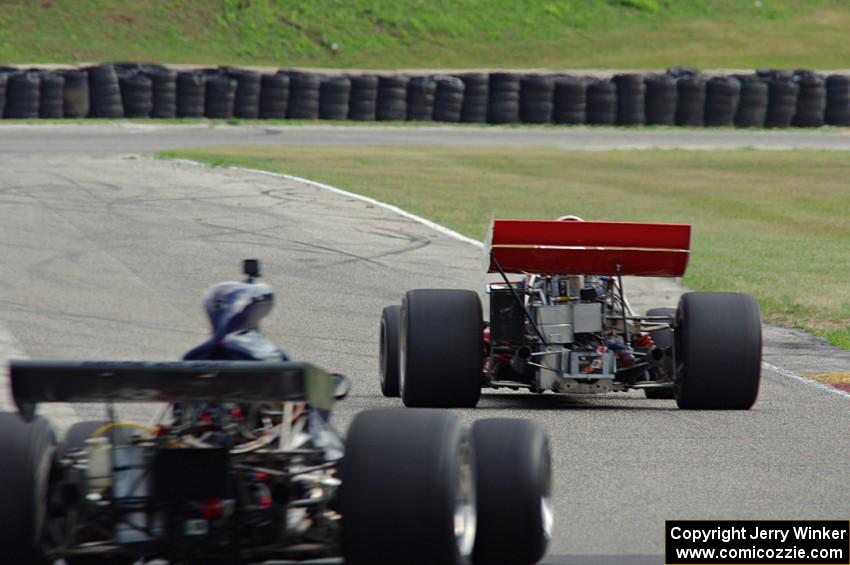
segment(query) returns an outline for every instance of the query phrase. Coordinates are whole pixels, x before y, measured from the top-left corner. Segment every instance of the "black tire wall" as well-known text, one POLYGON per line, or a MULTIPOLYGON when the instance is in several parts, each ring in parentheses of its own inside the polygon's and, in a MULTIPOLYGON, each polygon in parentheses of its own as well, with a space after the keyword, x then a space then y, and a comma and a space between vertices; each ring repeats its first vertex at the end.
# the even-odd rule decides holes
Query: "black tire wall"
POLYGON ((424 76, 422 77, 415 77, 411 79, 408 85, 407 110, 407 120, 412 121, 433 121, 435 98, 438 83, 430 76, 424 76))
POLYGON ((582 77, 563 76, 556 79, 554 88, 552 121, 557 124, 580 125, 586 123, 587 105, 587 81, 582 77))
POLYGON ((243 119, 258 119, 260 112, 261 78, 259 73, 253 71, 240 69, 231 69, 229 73, 230 77, 236 80, 236 88, 234 100, 234 116, 243 119))
POLYGON ((468 73, 460 75, 460 79, 464 82, 464 95, 461 113, 461 121, 465 123, 485 123, 487 120, 489 101, 489 75, 481 73, 468 73))
POLYGON ((706 126, 727 127, 733 127, 738 106, 741 88, 740 82, 735 77, 713 77, 706 82, 706 96, 704 122, 706 126))
POLYGON ((434 77, 437 86, 434 101, 434 107, 433 120, 443 122, 457 122, 461 120, 462 111, 465 89, 465 84, 460 78, 451 76, 439 75, 434 77))
POLYGON ((410 81, 410 76, 400 75, 382 76, 379 77, 377 94, 376 111, 376 119, 379 121, 403 121, 407 119, 407 111, 408 85, 410 81))
POLYGON ((265 119, 286 119, 290 94, 290 77, 283 73, 270 74, 263 75, 261 79, 260 108, 260 118, 265 119))
POLYGON ((335 76, 333 77, 326 77, 322 79, 320 87, 320 118, 332 120, 344 120, 348 118, 349 112, 349 101, 351 90, 351 80, 346 76, 335 76))
POLYGON ((134 72, 127 75, 121 76, 119 80, 122 102, 124 109, 124 116, 130 118, 144 118, 149 117, 153 108, 152 83, 151 79, 140 72, 134 72))
POLYGON ((491 73, 489 79, 489 97, 487 121, 492 124, 505 124, 518 123, 520 119, 520 108, 519 103, 520 99, 521 79, 520 75, 508 73, 491 73))
POLYGON ((378 94, 378 86, 379 80, 376 75, 354 75, 349 77, 351 84, 351 89, 349 101, 349 119, 361 121, 374 121, 376 118, 376 109, 378 94))
POLYGON ((664 74, 621 73, 608 80, 571 75, 549 75, 503 72, 409 77, 405 74, 332 76, 315 73, 285 71, 264 75, 251 70, 227 67, 179 72, 160 65, 125 62, 99 65, 79 70, 47 71, 0 66, 0 114, 9 118, 99 117, 104 118, 198 118, 370 120, 426 121, 505 124, 522 123, 536 124, 655 125, 786 128, 791 127, 850 126, 850 75, 827 76, 804 70, 757 69, 753 74, 707 76, 692 68, 672 67, 664 74))
POLYGON ((666 75, 650 75, 645 78, 646 89, 645 94, 645 124, 650 125, 659 125, 674 126, 676 121, 676 111, 678 100, 678 91, 676 79, 672 76, 666 75))
POLYGON ((618 107, 616 86, 612 81, 604 80, 595 80, 588 85, 587 92, 587 123, 594 125, 613 125, 616 123, 618 107))
POLYGON ((293 119, 300 119, 313 120, 318 119, 319 115, 320 101, 319 101, 321 81, 317 74, 294 72, 289 74, 290 82, 290 96, 288 104, 288 118, 293 119))
POLYGON ((91 117, 110 118, 120 118, 124 116, 124 111, 118 77, 113 66, 108 64, 89 68, 90 112, 91 117))
POLYGON ((166 69, 153 69, 146 73, 152 83, 152 109, 150 115, 154 118, 169 119, 177 116, 177 72, 171 69, 166 69))
POLYGON ((825 82, 822 76, 806 71, 796 73, 794 79, 799 87, 796 111, 791 124, 798 127, 820 127, 824 125, 824 118, 827 100, 825 82))
POLYGON ((735 125, 739 127, 754 127, 759 128, 764 127, 766 118, 769 99, 769 87, 766 81, 754 75, 749 76, 739 77, 741 85, 740 95, 735 120, 735 125))
POLYGON ((39 117, 56 119, 64 117, 64 85, 65 81, 64 77, 60 74, 49 72, 43 72, 40 77, 40 90, 39 117))
POLYGON ((686 74, 677 78, 677 92, 678 100, 676 108, 676 117, 675 121, 677 126, 700 126, 704 125, 705 102, 706 96, 706 85, 705 80, 701 75, 686 74))
POLYGON ((4 111, 6 103, 6 95, 8 76, 6 73, 0 72, 0 117, 4 116, 4 111))
POLYGON ((825 121, 828 125, 841 126, 850 126, 850 76, 842 75, 831 75, 826 78, 826 100, 825 121))
POLYGON ((203 73, 195 71, 190 71, 186 72, 179 72, 177 76, 177 116, 181 117, 198 118, 203 117, 205 111, 206 89, 206 77, 203 73))
POLYGON ((643 125, 645 122, 645 93, 646 87, 643 75, 637 74, 619 74, 614 77, 617 93, 617 124, 627 126, 643 125))
POLYGON ((26 119, 39 118, 40 92, 40 76, 38 72, 18 72, 10 75, 7 80, 6 97, 6 102, 4 115, 8 118, 26 119))
POLYGON ((553 121, 555 83, 553 77, 530 75, 520 79, 520 118, 523 123, 547 124, 553 121))
POLYGON ((790 126, 796 112, 799 87, 790 77, 778 75, 771 78, 769 82, 769 96, 765 127, 770 128, 786 128, 790 126))
POLYGON ((239 83, 228 74, 216 71, 207 75, 206 88, 205 117, 215 119, 229 119, 234 117, 234 110, 236 90, 239 83))

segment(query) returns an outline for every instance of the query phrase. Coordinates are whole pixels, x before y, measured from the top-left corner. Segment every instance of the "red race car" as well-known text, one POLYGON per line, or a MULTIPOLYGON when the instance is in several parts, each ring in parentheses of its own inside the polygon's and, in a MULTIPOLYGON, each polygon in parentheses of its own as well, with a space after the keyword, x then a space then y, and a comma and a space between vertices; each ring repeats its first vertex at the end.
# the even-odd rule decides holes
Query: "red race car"
POLYGON ((642 315, 633 312, 624 294, 623 276, 681 277, 689 259, 690 225, 583 221, 572 216, 555 221, 493 220, 484 248, 489 272, 500 274, 501 280, 488 285, 490 322, 483 321, 481 299, 473 290, 421 289, 407 291, 401 305, 386 306, 381 319, 380 360, 381 387, 385 396, 401 396, 406 406, 474 407, 483 388, 527 389, 533 392, 594 394, 642 389, 648 398, 674 398, 681 409, 750 409, 757 398, 760 380, 762 339, 759 306, 751 296, 742 293, 688 292, 681 297, 677 308, 655 308, 642 315), (507 274, 524 275, 513 280, 507 274))

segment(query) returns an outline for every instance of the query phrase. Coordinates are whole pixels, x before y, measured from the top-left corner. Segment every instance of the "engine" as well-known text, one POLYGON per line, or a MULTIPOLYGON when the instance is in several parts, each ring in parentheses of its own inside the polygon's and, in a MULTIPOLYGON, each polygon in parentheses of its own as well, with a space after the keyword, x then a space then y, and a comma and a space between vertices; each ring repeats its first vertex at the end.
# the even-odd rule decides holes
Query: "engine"
POLYGON ((510 286, 501 282, 490 285, 490 342, 493 353, 490 357, 496 381, 520 379, 529 383, 533 391, 555 390, 559 392, 596 393, 615 389, 612 385, 618 370, 634 365, 634 356, 624 337, 624 299, 618 294, 615 277, 570 275, 529 276, 510 286))

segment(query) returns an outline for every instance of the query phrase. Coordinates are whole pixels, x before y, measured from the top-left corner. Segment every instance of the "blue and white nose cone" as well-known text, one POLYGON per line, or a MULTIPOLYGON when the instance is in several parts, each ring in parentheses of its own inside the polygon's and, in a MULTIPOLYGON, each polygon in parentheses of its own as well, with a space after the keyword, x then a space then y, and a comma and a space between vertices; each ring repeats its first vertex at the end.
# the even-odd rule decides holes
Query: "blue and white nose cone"
POLYGON ((270 286, 264 283, 233 282, 219 283, 210 288, 204 295, 203 304, 215 334, 227 333, 247 329, 256 329, 260 320, 266 316, 272 309, 274 300, 273 292, 270 286))

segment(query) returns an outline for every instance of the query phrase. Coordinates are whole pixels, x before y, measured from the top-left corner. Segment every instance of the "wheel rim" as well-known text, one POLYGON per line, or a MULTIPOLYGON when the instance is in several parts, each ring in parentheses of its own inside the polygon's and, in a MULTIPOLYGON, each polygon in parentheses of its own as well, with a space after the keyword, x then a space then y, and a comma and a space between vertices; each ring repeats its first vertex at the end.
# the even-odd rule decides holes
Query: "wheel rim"
POLYGON ((459 461, 455 492, 454 525, 455 544, 461 557, 465 562, 471 555, 473 550, 477 524, 476 503, 475 493, 476 489, 472 450, 470 440, 466 438, 460 442, 458 454, 459 461))

